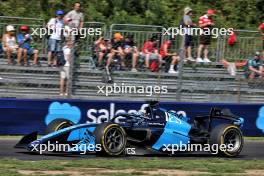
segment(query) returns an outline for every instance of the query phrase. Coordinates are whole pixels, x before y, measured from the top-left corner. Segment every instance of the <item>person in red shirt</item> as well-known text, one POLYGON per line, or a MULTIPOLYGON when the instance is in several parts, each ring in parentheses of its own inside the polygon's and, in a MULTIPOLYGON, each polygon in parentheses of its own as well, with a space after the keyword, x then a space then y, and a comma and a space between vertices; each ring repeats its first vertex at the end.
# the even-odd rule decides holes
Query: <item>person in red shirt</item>
POLYGON ((179 60, 179 57, 177 53, 170 53, 169 51, 172 45, 172 42, 170 38, 169 40, 167 40, 161 45, 160 50, 160 54, 162 58, 162 60, 166 60, 164 61, 170 62, 170 66, 168 72, 169 73, 178 73, 174 68, 177 64, 179 60))
POLYGON ((203 30, 203 34, 200 37, 200 44, 198 48, 197 57, 196 62, 211 62, 208 58, 208 48, 211 42, 211 35, 204 35, 209 33, 211 27, 214 26, 214 23, 211 16, 215 14, 214 10, 210 9, 208 9, 206 14, 200 17, 199 20, 199 27, 203 30), (204 49, 204 57, 203 59, 201 58, 202 52, 204 49))
POLYGON ((260 24, 259 28, 258 28, 260 32, 260 33, 262 36, 262 42, 263 40, 262 49, 262 56, 264 59, 264 23, 263 23, 261 24, 260 24))
POLYGON ((145 60, 145 64, 146 68, 149 68, 150 65, 149 60, 159 60, 160 63, 161 61, 161 57, 158 51, 157 46, 158 45, 157 41, 158 41, 156 36, 153 36, 150 40, 146 41, 143 46, 141 55, 145 60))

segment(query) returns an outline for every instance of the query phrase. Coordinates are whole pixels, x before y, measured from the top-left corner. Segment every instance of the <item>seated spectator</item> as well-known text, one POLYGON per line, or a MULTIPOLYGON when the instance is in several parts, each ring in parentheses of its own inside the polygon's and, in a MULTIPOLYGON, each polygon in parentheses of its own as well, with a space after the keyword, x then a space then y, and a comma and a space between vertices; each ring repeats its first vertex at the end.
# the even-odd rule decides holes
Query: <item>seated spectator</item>
POLYGON ((108 40, 105 40, 104 37, 100 37, 99 39, 94 42, 95 46, 95 50, 98 60, 98 67, 101 68, 102 68, 102 62, 104 57, 110 52, 108 46, 107 47, 108 40))
POLYGON ((258 77, 262 78, 263 74, 263 61, 262 61, 260 52, 256 52, 254 57, 253 58, 249 58, 247 62, 246 73, 246 77, 252 79, 258 77))
POLYGON ((179 60, 179 57, 177 53, 170 53, 169 50, 171 48, 172 42, 170 38, 169 40, 167 40, 161 45, 160 50, 160 55, 162 56, 162 60, 169 62, 168 61, 170 62, 170 66, 168 72, 169 73, 177 73, 179 72, 175 71, 175 64, 176 66, 179 60))
POLYGON ((11 57, 12 54, 17 52, 18 44, 17 46, 16 39, 14 33, 15 30, 13 26, 12 25, 8 25, 7 27, 6 25, 6 33, 3 35, 2 40, 3 49, 7 56, 8 62, 8 64, 13 64, 13 60, 12 62, 11 57))
POLYGON ((238 68, 242 68, 246 66, 247 66, 247 60, 238 60, 234 62, 230 62, 225 59, 221 59, 220 61, 221 65, 222 63, 224 67, 227 68, 228 73, 232 76, 236 76, 237 67, 238 68))
POLYGON ((17 36, 17 40, 19 47, 17 57, 17 61, 18 65, 21 65, 21 58, 23 54, 24 64, 24 65, 28 65, 27 59, 28 55, 33 55, 34 59, 34 64, 35 66, 39 66, 38 63, 38 55, 39 51, 38 50, 33 48, 30 46, 30 42, 33 40, 31 35, 29 33, 29 27, 27 26, 20 26, 20 32, 17 36))
POLYGON ((123 37, 120 33, 116 33, 115 32, 114 37, 111 41, 112 48, 111 49, 110 53, 108 54, 108 58, 106 66, 108 69, 114 57, 116 56, 120 57, 121 61, 121 65, 124 69, 125 65, 124 58, 125 55, 123 49, 123 37))
POLYGON ((70 67, 72 55, 72 50, 73 42, 72 40, 68 40, 66 43, 66 45, 62 48, 65 61, 66 61, 65 65, 61 68, 60 75, 60 95, 63 96, 63 95, 67 96, 68 94, 67 95, 68 90, 67 85, 67 81, 69 78, 70 71, 70 67))
POLYGON ((150 67, 150 60, 154 60, 159 62, 160 64, 162 60, 162 59, 158 51, 157 47, 158 43, 157 43, 158 41, 156 36, 153 36, 152 38, 145 42, 143 46, 141 55, 145 60, 145 67, 149 69, 150 67))
POLYGON ((124 48, 123 46, 125 57, 126 58, 131 58, 132 55, 132 67, 131 71, 133 72, 137 72, 136 66, 139 54, 137 47, 136 48, 135 43, 133 39, 133 36, 128 35, 125 37, 124 44, 124 48))

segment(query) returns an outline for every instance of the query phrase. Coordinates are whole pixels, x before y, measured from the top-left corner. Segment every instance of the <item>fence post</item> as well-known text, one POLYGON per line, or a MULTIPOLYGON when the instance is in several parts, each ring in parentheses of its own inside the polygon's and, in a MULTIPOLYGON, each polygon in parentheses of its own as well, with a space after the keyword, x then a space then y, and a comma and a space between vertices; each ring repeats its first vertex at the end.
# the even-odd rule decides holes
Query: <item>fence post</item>
POLYGON ((180 58, 178 69, 179 74, 178 75, 178 87, 176 93, 176 99, 177 101, 181 101, 181 95, 183 81, 182 83, 183 71, 184 64, 183 66, 185 55, 185 51, 184 53, 185 49, 184 44, 185 40, 185 36, 182 36, 182 40, 181 42, 179 54, 180 58))
POLYGON ((73 47, 71 55, 72 55, 70 60, 69 73, 69 77, 67 81, 67 88, 68 98, 72 98, 73 90, 73 80, 74 68, 74 64, 76 59, 76 55, 75 53, 76 51, 75 47, 73 47))

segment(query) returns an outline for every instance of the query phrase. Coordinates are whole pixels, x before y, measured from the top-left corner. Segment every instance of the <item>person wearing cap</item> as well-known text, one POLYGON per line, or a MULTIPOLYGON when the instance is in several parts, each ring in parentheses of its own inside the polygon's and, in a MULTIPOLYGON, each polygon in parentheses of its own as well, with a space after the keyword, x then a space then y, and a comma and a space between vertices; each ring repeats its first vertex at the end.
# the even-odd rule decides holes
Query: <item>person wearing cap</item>
POLYGON ((47 25, 48 31, 50 35, 48 42, 48 66, 50 67, 52 63, 52 59, 53 61, 53 65, 54 67, 58 64, 56 64, 56 60, 53 60, 54 57, 56 53, 61 52, 62 50, 61 42, 63 33, 64 23, 63 19, 64 11, 60 10, 59 10, 57 11, 56 12, 56 17, 50 19, 47 25))
POLYGON ((109 68, 110 64, 111 66, 112 61, 115 56, 119 56, 121 60, 121 63, 122 69, 125 68, 124 56, 125 56, 123 49, 123 37, 120 33, 116 33, 115 32, 114 37, 111 41, 112 48, 111 49, 110 53, 108 54, 107 65, 106 63, 106 68, 109 68))
POLYGON ((195 61, 192 56, 192 49, 191 51, 193 44, 193 36, 191 34, 191 28, 197 25, 193 23, 191 18, 192 14, 192 9, 190 7, 186 7, 184 10, 184 15, 182 21, 183 19, 183 26, 186 30, 185 41, 184 43, 187 56, 186 60, 189 61, 193 62, 195 61))
POLYGON ((247 77, 251 79, 258 77, 262 77, 264 72, 263 71, 263 59, 262 61, 260 52, 256 52, 253 58, 249 58, 247 62, 246 73, 245 71, 246 77, 247 77))
POLYGON ((34 66, 39 66, 38 63, 38 53, 39 51, 33 48, 32 48, 30 44, 33 39, 31 35, 29 33, 29 27, 25 25, 21 25, 19 29, 20 29, 20 33, 17 36, 17 40, 19 47, 17 57, 17 64, 20 65, 21 65, 21 58, 23 53, 24 65, 28 65, 27 58, 28 55, 33 55, 34 59, 34 66))
POLYGON ((6 25, 6 33, 3 35, 2 40, 2 45, 3 49, 7 56, 8 62, 8 64, 13 64, 13 62, 11 58, 12 53, 16 53, 17 51, 18 45, 17 45, 15 36, 14 32, 15 30, 13 26, 12 25, 8 25, 7 27, 6 25))
POLYGON ((141 54, 140 52, 141 57, 145 59, 145 67, 149 69, 150 67, 150 60, 158 60, 160 64, 162 60, 160 53, 159 55, 159 53, 157 48, 158 42, 158 40, 156 36, 152 36, 149 40, 144 43, 142 50, 141 54))
POLYGON ((210 31, 211 27, 214 26, 214 21, 213 23, 212 17, 215 13, 214 10, 210 9, 208 9, 206 14, 204 15, 199 18, 199 26, 202 30, 203 32, 200 37, 200 44, 198 48, 197 57, 196 62, 211 62, 208 57, 208 48, 211 42, 211 35, 209 35, 207 34, 211 32, 210 31), (202 60, 202 50, 204 54, 204 58, 202 60))

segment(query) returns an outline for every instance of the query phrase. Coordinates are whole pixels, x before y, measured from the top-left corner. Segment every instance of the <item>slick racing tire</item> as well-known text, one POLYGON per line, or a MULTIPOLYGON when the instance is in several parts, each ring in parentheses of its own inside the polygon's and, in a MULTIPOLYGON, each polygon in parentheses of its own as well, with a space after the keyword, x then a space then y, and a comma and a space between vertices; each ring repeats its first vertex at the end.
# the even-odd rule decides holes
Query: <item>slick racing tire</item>
POLYGON ((97 126, 94 132, 95 140, 95 141, 97 145, 99 144, 101 145, 101 149, 98 153, 101 155, 117 156, 123 154, 125 150, 127 141, 126 133, 124 129, 118 124, 114 123, 102 123, 97 126))
POLYGON ((218 150, 218 155, 228 157, 235 157, 239 155, 239 154, 242 150, 244 142, 244 140, 242 132, 239 127, 236 126, 231 124, 221 124, 212 129, 210 136, 210 140, 209 141, 211 146, 217 144, 218 150), (220 149, 221 145, 226 147, 226 149, 220 149))
POLYGON ((64 128, 66 128, 74 125, 72 121, 65 119, 57 119, 55 120, 50 123, 49 124, 46 129, 46 134, 52 133, 52 132, 60 130, 64 128))

